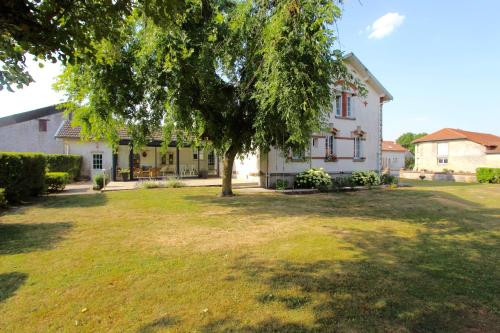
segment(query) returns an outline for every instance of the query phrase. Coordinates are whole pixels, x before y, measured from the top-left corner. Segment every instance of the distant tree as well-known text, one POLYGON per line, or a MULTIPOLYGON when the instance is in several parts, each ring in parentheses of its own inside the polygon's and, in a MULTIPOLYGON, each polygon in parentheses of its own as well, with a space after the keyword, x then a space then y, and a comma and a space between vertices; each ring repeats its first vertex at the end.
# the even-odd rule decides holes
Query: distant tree
POLYGON ((195 145, 208 144, 224 157, 224 165, 222 195, 232 195, 232 171, 235 156, 259 150, 266 152, 272 145, 284 151, 301 151, 308 145, 312 132, 320 129, 331 107, 332 95, 331 84, 340 81, 356 85, 361 95, 367 90, 348 73, 343 61, 343 54, 334 48, 335 36, 333 29, 335 20, 340 17, 341 11, 335 0, 258 0, 203 0, 187 1, 173 23, 165 22, 160 2, 155 13, 135 12, 118 41, 102 41, 97 48, 98 55, 95 61, 69 65, 57 86, 66 91, 68 98, 67 109, 74 113, 74 118, 89 136, 117 140, 116 129, 122 126, 127 127, 135 142, 145 143, 150 134, 162 128, 166 144, 170 141, 170 134, 175 131, 179 142, 192 141, 195 145))
POLYGON ((426 135, 428 134, 426 133, 418 133, 418 134, 410 132, 408 132, 403 134, 396 139, 396 143, 397 143, 409 150, 413 155, 415 151, 415 145, 411 142, 417 139, 426 135))

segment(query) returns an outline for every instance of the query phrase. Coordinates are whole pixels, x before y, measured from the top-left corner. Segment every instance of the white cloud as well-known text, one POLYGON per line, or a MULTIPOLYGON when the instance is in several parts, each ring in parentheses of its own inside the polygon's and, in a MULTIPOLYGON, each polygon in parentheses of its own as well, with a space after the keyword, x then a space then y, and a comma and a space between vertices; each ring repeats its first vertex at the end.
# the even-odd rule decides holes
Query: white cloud
POLYGON ((367 31, 370 33, 368 37, 371 39, 380 39, 385 37, 389 35, 398 27, 404 22, 406 16, 390 12, 374 21, 372 25, 367 27, 367 31))

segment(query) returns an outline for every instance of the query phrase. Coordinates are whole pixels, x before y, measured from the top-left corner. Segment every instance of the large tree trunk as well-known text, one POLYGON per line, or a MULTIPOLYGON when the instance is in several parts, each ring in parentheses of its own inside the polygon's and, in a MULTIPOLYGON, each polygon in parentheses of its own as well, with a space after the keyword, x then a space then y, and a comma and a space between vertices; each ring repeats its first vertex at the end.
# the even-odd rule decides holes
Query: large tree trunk
POLYGON ((232 147, 224 154, 223 167, 222 190, 221 196, 233 196, 232 187, 232 174, 233 170, 234 160, 236 156, 236 150, 232 147))

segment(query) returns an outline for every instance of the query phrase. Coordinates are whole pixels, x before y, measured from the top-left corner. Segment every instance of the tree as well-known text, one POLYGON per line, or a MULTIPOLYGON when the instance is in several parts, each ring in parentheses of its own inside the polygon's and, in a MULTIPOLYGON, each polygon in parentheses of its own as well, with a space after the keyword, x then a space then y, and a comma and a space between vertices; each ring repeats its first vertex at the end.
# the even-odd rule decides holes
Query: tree
POLYGON ((396 143, 397 143, 409 150, 413 155, 415 151, 415 146, 412 142, 417 139, 426 135, 428 134, 426 133, 418 133, 418 134, 410 132, 406 132, 398 137, 396 141, 396 143))
MULTIPOLYGON (((1 0, 0 5, 0 91, 4 88, 13 91, 12 84, 20 88, 34 81, 26 67, 26 59, 29 53, 37 60, 45 60, 53 62, 74 63, 77 58, 92 57, 95 52, 95 42, 105 38, 112 41, 116 38, 115 33, 124 22, 134 6, 139 4, 135 0, 117 0, 113 1, 103 0, 1 0)), ((154 11, 162 0, 149 0, 146 9, 154 11)), ((170 0, 165 8, 170 10, 178 2, 170 0)))
POLYGON ((88 136, 117 140, 116 129, 123 125, 129 130, 136 144, 144 144, 152 133, 161 129, 165 136, 165 143, 169 143, 171 133, 175 132, 179 141, 210 145, 224 157, 224 166, 222 195, 232 195, 231 177, 235 156, 259 150, 266 152, 272 145, 281 149, 298 151, 308 145, 311 133, 321 128, 324 118, 331 108, 332 93, 331 84, 337 82, 356 84, 362 93, 364 89, 346 70, 341 52, 334 49, 335 36, 332 27, 341 12, 335 1, 329 0, 264 0, 252 1, 220 0, 186 1, 173 20, 165 20, 163 16, 138 10, 134 12, 121 32, 119 41, 103 41, 98 44, 96 60, 68 65, 57 87, 68 95, 67 111, 74 113, 76 121, 88 136))

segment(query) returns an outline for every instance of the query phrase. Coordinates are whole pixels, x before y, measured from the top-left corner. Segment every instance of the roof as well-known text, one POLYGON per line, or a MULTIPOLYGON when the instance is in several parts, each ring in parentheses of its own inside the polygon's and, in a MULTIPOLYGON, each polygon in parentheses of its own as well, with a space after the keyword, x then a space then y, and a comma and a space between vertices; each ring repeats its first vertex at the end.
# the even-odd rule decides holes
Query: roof
POLYGON ((459 129, 445 128, 440 130, 417 139, 412 142, 415 143, 437 141, 458 140, 463 139, 472 141, 485 146, 500 146, 500 137, 492 134, 466 131, 459 129))
POLYGON ((36 119, 58 113, 62 113, 63 111, 57 108, 57 104, 25 112, 15 114, 0 118, 0 127, 6 126, 14 124, 28 121, 36 119))
MULTIPOLYGON (((64 120, 62 124, 58 130, 55 135, 56 138, 69 138, 80 139, 81 130, 81 126, 71 126, 71 122, 68 120, 64 120)), ((131 138, 126 129, 124 128, 118 130, 118 135, 121 140, 130 140, 131 138)), ((163 141, 163 136, 159 131, 153 134, 152 140, 157 141, 163 141)), ((172 141, 176 140, 176 136, 172 136, 172 141)))
POLYGON ((351 52, 346 55, 344 59, 352 64, 355 68, 357 70, 363 73, 367 77, 366 81, 373 84, 376 88, 382 95, 383 101, 393 101, 393 96, 389 92, 377 79, 359 59, 355 54, 351 52))
POLYGON ((408 150, 402 146, 398 144, 393 141, 383 141, 382 144, 382 151, 405 152, 404 153, 408 152, 408 150))

